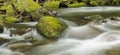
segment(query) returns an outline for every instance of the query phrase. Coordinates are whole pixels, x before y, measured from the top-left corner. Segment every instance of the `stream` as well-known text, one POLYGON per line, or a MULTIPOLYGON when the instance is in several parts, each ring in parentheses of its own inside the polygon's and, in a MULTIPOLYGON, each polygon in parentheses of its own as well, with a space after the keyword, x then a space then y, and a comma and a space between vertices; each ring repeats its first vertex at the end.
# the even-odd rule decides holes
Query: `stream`
POLYGON ((82 26, 77 26, 72 22, 63 20, 63 21, 68 23, 69 25, 69 26, 65 31, 62 36, 62 38, 56 41, 45 45, 39 46, 37 46, 27 51, 24 52, 28 55, 119 55, 120 47, 119 48, 120 44, 120 29, 115 29, 115 27, 118 27, 119 27, 120 23, 117 21, 113 23, 107 22, 109 23, 104 23, 100 25, 87 24, 82 26), (109 26, 108 28, 107 25, 109 24, 112 24, 110 25, 109 26), (114 24, 115 24, 117 25, 113 25, 114 24), (71 22, 71 26, 70 24, 71 22), (115 26, 113 27, 111 26, 115 26))
MULTIPOLYGON (((52 41, 46 44, 42 45, 32 46, 33 47, 26 50, 20 51, 21 52, 25 54, 26 55, 120 55, 120 21, 112 20, 107 21, 109 22, 99 24, 91 23, 86 24, 81 26, 76 26, 78 25, 73 22, 59 18, 63 21, 68 25, 68 28, 60 35, 63 36, 59 39, 55 41, 52 41)), ((0 34, 0 38, 10 39, 15 40, 24 40, 29 37, 31 37, 39 42, 45 40, 42 35, 38 34, 35 28, 32 29, 28 32, 22 35, 19 35, 13 34, 12 37, 10 36, 11 32, 10 31, 11 29, 4 27, 4 29, 3 33, 0 34)), ((33 26, 37 24, 36 22, 33 22, 29 23, 20 23, 22 24, 26 24, 32 26, 33 26)), ((30 46, 33 44, 28 42, 27 41, 27 45, 30 46)), ((4 53, 7 53, 8 50, 5 49, 6 52, 4 53)), ((4 55, 8 55, 9 54, 2 54, 4 55)), ((0 53, 2 52, 0 48, 0 53)), ((17 54, 20 55, 24 55, 22 54, 17 54)), ((1 46, 1 47, 5 45, 5 44, 1 46)), ((11 53, 10 49, 9 52, 11 53)))

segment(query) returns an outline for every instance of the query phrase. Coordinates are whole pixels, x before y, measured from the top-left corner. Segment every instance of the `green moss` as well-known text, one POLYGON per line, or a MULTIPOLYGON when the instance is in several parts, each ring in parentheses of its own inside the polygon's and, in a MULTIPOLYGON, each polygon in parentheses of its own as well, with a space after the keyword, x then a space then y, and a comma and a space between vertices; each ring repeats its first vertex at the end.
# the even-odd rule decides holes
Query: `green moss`
POLYGON ((19 20, 18 18, 13 17, 9 16, 11 17, 6 17, 5 20, 6 23, 13 23, 19 20))
POLYGON ((18 18, 12 17, 13 16, 8 16, 5 18, 2 17, 4 16, 0 16, 0 26, 5 26, 3 25, 7 26, 5 25, 9 26, 15 22, 18 21, 18 18))
POLYGON ((104 18, 100 15, 89 15, 91 16, 87 16, 86 18, 92 20, 100 20, 104 18))
POLYGON ((26 11, 31 12, 41 8, 41 6, 37 3, 32 0, 25 0, 26 4, 26 11))
POLYGON ((0 15, 0 26, 3 26, 3 21, 4 23, 3 19, 2 15, 1 17, 0 15))
POLYGON ((10 0, 11 5, 12 4, 17 2, 17 0, 10 0))
POLYGON ((100 4, 102 6, 106 6, 104 5, 108 2, 106 1, 101 1, 100 4))
POLYGON ((7 6, 5 1, 3 4, 3 6, 0 6, 0 10, 4 10, 8 7, 7 6))
POLYGON ((69 4, 68 7, 77 7, 86 6, 86 3, 82 2, 78 3, 69 4))
POLYGON ((60 0, 60 2, 66 4, 67 5, 74 1, 75 0, 60 0))
POLYGON ((10 5, 9 4, 6 8, 6 14, 11 16, 15 15, 15 12, 12 6, 10 5))
POLYGON ((50 10, 55 10, 59 8, 60 1, 59 3, 59 1, 47 1, 49 2, 45 2, 43 6, 47 9, 50 10))
POLYGON ((52 39, 58 38, 58 37, 67 26, 65 23, 54 17, 50 16, 44 16, 41 18, 40 19, 37 25, 37 29, 38 33, 42 34, 46 37, 52 39))
POLYGON ((5 10, 6 8, 6 6, 2 6, 1 5, 0 10, 5 10))
POLYGON ((19 11, 23 11, 24 10, 22 2, 20 0, 15 3, 14 4, 17 10, 19 11))
POLYGON ((31 12, 31 16, 33 17, 33 20, 37 21, 41 18, 40 17, 44 16, 44 14, 40 12, 31 12))
POLYGON ((87 2, 89 0, 82 0, 82 2, 87 2))
POLYGON ((42 8, 40 5, 32 0, 20 0, 15 3, 14 4, 17 8, 19 11, 23 11, 24 10, 28 12, 31 12, 36 10, 42 8))
POLYGON ((90 5, 97 6, 99 4, 98 1, 90 1, 90 5))
POLYGON ((82 2, 81 3, 80 1, 79 6, 86 6, 86 3, 82 2))

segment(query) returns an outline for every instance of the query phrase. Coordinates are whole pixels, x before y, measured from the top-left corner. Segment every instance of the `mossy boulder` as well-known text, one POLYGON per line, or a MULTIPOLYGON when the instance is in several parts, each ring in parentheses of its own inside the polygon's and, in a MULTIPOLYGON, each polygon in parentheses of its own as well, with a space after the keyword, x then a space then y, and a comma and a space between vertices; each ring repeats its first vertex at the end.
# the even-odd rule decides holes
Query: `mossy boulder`
POLYGON ((38 33, 43 35, 44 36, 49 39, 55 39, 60 37, 60 35, 64 30, 65 29, 67 28, 67 25, 62 21, 54 17, 50 16, 44 16, 40 18, 38 23, 37 26, 37 31, 38 33))
POLYGON ((60 2, 58 1, 51 1, 53 2, 47 1, 49 2, 45 2, 43 6, 47 9, 50 10, 55 10, 59 8, 59 6, 60 2))

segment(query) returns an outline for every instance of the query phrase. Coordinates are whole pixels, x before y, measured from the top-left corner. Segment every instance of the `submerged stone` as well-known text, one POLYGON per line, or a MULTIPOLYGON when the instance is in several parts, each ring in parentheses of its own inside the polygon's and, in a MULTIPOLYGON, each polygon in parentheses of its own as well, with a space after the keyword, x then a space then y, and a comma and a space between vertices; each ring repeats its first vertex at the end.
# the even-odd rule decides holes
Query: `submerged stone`
POLYGON ((63 32, 66 27, 67 29, 67 25, 65 23, 58 19, 54 17, 50 16, 45 16, 41 17, 37 25, 37 29, 38 33, 43 35, 47 38, 52 39, 58 38, 59 36, 62 32, 62 30, 63 32))

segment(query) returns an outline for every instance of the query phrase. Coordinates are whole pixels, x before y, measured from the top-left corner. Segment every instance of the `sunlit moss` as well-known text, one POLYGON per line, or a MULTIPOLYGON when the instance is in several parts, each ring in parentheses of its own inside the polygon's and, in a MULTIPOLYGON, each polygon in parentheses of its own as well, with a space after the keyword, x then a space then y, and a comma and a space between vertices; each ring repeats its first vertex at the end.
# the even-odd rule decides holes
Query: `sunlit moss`
POLYGON ((49 10, 55 10, 59 8, 60 1, 59 3, 59 1, 49 1, 44 3, 44 7, 49 10))
POLYGON ((8 23, 13 23, 17 21, 19 21, 19 19, 15 17, 9 16, 5 18, 5 22, 8 23))
POLYGON ((41 8, 41 5, 40 5, 32 0, 18 0, 17 3, 14 3, 18 10, 20 11, 24 11, 31 12, 41 8))
MULTIPOLYGON (((14 4, 15 6, 18 11, 23 11, 24 9, 22 1, 19 0, 15 3, 14 4)), ((24 4, 24 6, 25 6, 25 5, 24 4)))
POLYGON ((41 6, 37 3, 32 0, 25 0, 26 6, 26 11, 31 12, 41 8, 41 6))
POLYGON ((7 6, 2 6, 1 5, 0 10, 5 10, 7 6))
POLYGON ((17 2, 17 0, 10 0, 11 5, 12 4, 17 2))
POLYGON ((97 6, 99 4, 98 1, 90 1, 90 5, 97 6))
POLYGON ((87 2, 89 0, 82 0, 82 2, 87 2))
POLYGON ((69 3, 75 0, 73 0, 60 0, 60 2, 67 4, 71 4, 69 3))
POLYGON ((7 3, 5 2, 4 1, 3 6, 0 6, 0 10, 5 10, 7 7, 7 3))
POLYGON ((82 2, 78 3, 69 4, 68 7, 77 7, 86 6, 86 3, 82 2))
POLYGON ((11 16, 15 15, 15 12, 12 6, 10 5, 9 4, 6 8, 6 14, 11 16))
POLYGON ((17 21, 19 21, 18 18, 11 16, 5 16, 7 17, 3 16, 0 15, 0 26, 7 26, 5 25, 9 26, 17 21))

